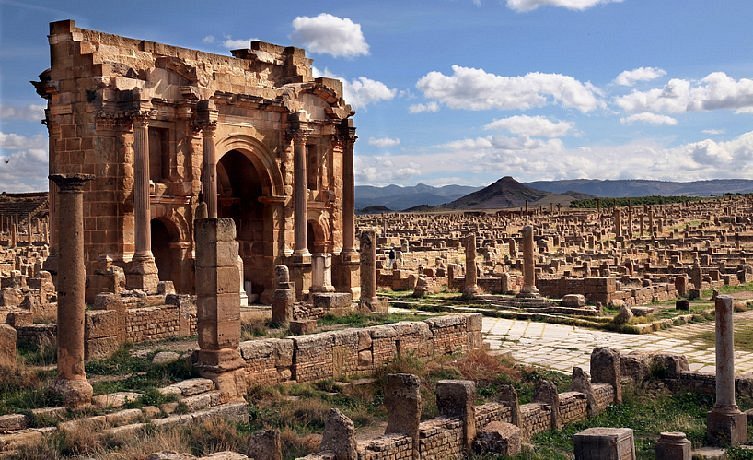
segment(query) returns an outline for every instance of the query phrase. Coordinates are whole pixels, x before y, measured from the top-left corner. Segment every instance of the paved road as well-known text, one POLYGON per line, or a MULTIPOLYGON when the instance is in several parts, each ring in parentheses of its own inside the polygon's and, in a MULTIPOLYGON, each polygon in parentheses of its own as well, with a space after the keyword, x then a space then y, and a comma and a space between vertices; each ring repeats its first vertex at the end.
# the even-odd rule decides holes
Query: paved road
MULTIPOLYGON (((714 323, 690 324, 646 335, 628 335, 557 324, 549 324, 517 320, 484 317, 482 327, 485 341, 489 343, 492 349, 510 350, 516 360, 570 373, 575 365, 588 371, 590 354, 593 348, 606 346, 619 349, 624 352, 635 351, 662 351, 685 354, 688 358, 691 370, 714 371, 714 346, 699 339, 697 335, 714 331, 714 323)), ((739 374, 753 371, 753 352, 736 351, 736 369, 739 374)), ((753 311, 735 315, 736 329, 753 327, 753 311)))

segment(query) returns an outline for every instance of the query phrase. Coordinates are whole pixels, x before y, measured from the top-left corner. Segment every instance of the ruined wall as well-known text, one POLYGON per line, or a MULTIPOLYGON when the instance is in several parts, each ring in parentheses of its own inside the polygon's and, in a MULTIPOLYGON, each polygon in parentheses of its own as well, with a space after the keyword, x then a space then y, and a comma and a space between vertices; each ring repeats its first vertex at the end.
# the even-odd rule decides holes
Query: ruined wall
POLYGON ((419 426, 419 449, 421 454, 421 458, 427 460, 434 459, 438 460, 443 459, 462 458, 464 453, 463 438, 463 420, 456 418, 447 418, 441 417, 422 422, 419 426))
POLYGON ((305 382, 328 378, 340 378, 353 375, 370 374, 401 356, 413 356, 423 358, 435 355, 463 352, 481 345, 481 315, 477 314, 443 316, 420 322, 408 322, 357 329, 348 329, 306 336, 248 341, 240 343, 241 355, 246 362, 245 379, 249 384, 266 383, 278 383, 288 381, 305 382))

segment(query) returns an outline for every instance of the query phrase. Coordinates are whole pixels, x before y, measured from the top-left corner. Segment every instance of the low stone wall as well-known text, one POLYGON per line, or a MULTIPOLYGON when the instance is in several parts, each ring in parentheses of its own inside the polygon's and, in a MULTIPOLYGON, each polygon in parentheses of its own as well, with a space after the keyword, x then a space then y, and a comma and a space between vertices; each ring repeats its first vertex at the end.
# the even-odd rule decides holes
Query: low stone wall
POLYGON ((353 328, 307 336, 301 336, 278 339, 251 340, 239 344, 241 355, 245 361, 244 378, 250 384, 266 384, 290 381, 303 382, 357 375, 370 374, 401 356, 414 356, 422 359, 437 354, 448 354, 481 347, 481 314, 462 314, 433 318, 420 322, 408 322, 357 329, 353 328))
POLYGON ((576 278, 560 277, 562 278, 541 278, 536 280, 536 285, 542 295, 551 298, 561 298, 565 295, 570 294, 583 294, 586 298, 587 302, 592 303, 600 302, 606 305, 612 298, 613 294, 617 291, 616 278, 610 277, 598 277, 576 278))
POLYGON ((533 394, 546 400, 518 406, 517 396, 511 386, 502 390, 498 397, 505 401, 473 406, 472 402, 475 398, 475 387, 472 382, 444 380, 437 384, 437 408, 442 416, 420 422, 421 398, 417 378, 390 378, 407 374, 389 375, 385 394, 400 394, 398 398, 384 398, 390 418, 388 425, 395 432, 370 440, 355 441, 353 430, 350 435, 344 435, 343 426, 354 426, 340 414, 336 425, 325 424, 324 438, 330 439, 328 446, 330 450, 307 456, 306 460, 327 460, 335 458, 352 458, 362 460, 403 459, 442 460, 467 458, 467 452, 485 430, 498 430, 498 421, 511 425, 507 431, 512 443, 516 442, 519 450, 521 439, 529 439, 537 433, 560 428, 565 424, 583 420, 604 410, 609 405, 620 401, 614 388, 619 388, 620 369, 618 353, 614 350, 596 349, 592 355, 591 364, 598 376, 595 383, 583 372, 578 369, 574 370, 574 384, 586 392, 574 391, 557 394, 556 388, 551 382, 541 381, 533 394), (336 445, 331 444, 335 433, 340 436, 336 445), (396 416, 401 421, 392 425, 396 416), (355 451, 351 450, 355 442, 355 451))

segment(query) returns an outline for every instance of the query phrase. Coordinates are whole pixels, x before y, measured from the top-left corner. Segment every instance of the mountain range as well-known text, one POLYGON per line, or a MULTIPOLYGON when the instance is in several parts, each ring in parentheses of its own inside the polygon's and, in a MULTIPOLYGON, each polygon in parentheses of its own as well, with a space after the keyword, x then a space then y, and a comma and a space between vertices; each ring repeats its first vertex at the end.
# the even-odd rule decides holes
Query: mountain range
POLYGON ((444 208, 457 209, 471 209, 516 207, 524 205, 527 200, 530 205, 567 204, 574 199, 585 198, 589 196, 610 197, 631 197, 653 195, 676 195, 703 196, 722 195, 726 193, 753 193, 753 180, 735 179, 724 179, 690 182, 673 182, 642 180, 584 180, 540 181, 522 184, 507 176, 486 187, 451 185, 436 187, 420 183, 415 186, 388 185, 384 187, 368 186, 355 186, 355 206, 357 210, 367 207, 385 207, 391 210, 403 210, 417 207, 421 210, 442 204, 444 208))

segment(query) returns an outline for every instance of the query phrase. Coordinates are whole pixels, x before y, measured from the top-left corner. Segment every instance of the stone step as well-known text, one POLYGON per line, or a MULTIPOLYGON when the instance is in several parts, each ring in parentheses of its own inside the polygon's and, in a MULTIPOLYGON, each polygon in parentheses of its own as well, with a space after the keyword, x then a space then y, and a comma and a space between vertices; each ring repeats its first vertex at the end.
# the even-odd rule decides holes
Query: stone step
POLYGON ((191 411, 201 410, 220 405, 223 403, 221 393, 222 392, 214 390, 195 395, 184 397, 179 400, 179 402, 186 406, 191 411))
POLYGON ((194 378, 172 384, 159 389, 160 394, 165 395, 173 395, 181 397, 193 396, 215 390, 215 386, 213 381, 209 379, 199 378, 194 378))

